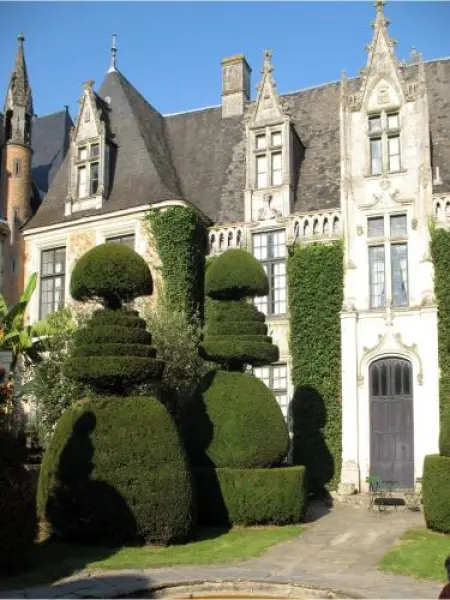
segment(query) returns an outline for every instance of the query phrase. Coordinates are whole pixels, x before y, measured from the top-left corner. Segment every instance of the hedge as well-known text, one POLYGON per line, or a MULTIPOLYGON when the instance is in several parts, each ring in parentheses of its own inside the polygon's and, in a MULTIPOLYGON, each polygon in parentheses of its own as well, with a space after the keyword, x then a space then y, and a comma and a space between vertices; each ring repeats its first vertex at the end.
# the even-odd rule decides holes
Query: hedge
POLYGON ((209 299, 208 304, 207 323, 213 323, 222 322, 226 323, 235 322, 249 322, 247 321, 265 323, 265 315, 261 312, 251 303, 245 300, 230 301, 220 301, 209 299))
POLYGON ((222 364, 227 364, 230 370, 241 370, 245 364, 256 366, 262 366, 278 361, 279 353, 278 347, 266 341, 250 341, 242 340, 237 337, 230 336, 231 339, 214 340, 210 342, 208 338, 199 347, 200 356, 205 359, 222 364))
POLYGON ((450 409, 442 416, 439 441, 439 451, 441 456, 450 457, 450 409))
POLYGON ((120 326, 99 326, 91 322, 85 327, 78 329, 74 335, 74 345, 101 344, 105 342, 117 344, 139 344, 150 345, 152 340, 151 334, 145 330, 139 328, 120 326))
POLYGON ((229 249, 211 262, 207 270, 205 278, 205 292, 210 298, 222 300, 238 300, 243 298, 267 295, 269 290, 268 280, 263 268, 259 261, 248 251, 241 249, 229 249))
POLYGON ((287 263, 290 316, 290 350, 292 358, 292 377, 295 388, 292 407, 294 463, 306 465, 309 488, 320 493, 325 485, 334 490, 340 478, 342 437, 341 430, 341 332, 340 315, 343 299, 343 246, 341 242, 328 245, 320 244, 296 246, 292 249, 287 263))
POLYGON ((272 392, 257 378, 246 374, 235 372, 213 371, 203 378, 194 396, 183 404, 183 413, 180 418, 183 435, 191 463, 196 466, 204 466, 246 468, 271 467, 280 465, 287 454, 289 445, 289 436, 282 412, 272 392))
POLYGON ((7 575, 14 571, 19 571, 27 567, 37 532, 36 505, 33 487, 29 472, 24 468, 25 452, 16 439, 8 431, 2 430, 0 434, 0 572, 7 575))
POLYGON ((192 480, 182 445, 172 420, 164 406, 154 397, 96 398, 76 403, 63 414, 55 430, 53 438, 43 458, 38 487, 38 515, 49 523, 52 534, 65 540, 100 543, 129 544, 143 542, 166 543, 185 540, 193 528, 195 516, 192 480))
POLYGON ((127 311, 102 309, 94 312, 91 318, 91 323, 92 325, 108 327, 113 326, 132 328, 145 329, 146 327, 146 323, 144 319, 140 318, 136 311, 127 311))
POLYGON ((152 295, 153 285, 149 267, 143 258, 132 249, 122 244, 112 243, 105 243, 93 248, 83 255, 76 263, 71 276, 70 291, 72 297, 78 301, 94 300, 103 302, 107 308, 119 308, 123 302, 128 302, 139 296, 152 295))
POLYGON ((282 525, 300 522, 303 518, 306 502, 305 479, 305 468, 300 466, 268 469, 195 468, 194 473, 198 498, 200 523, 204 525, 261 525, 265 524, 282 525))
POLYGON ((98 344, 79 345, 74 348, 72 352, 72 356, 122 356, 149 357, 153 358, 157 355, 157 350, 151 346, 140 344, 136 344, 96 343, 98 344))
POLYGON ((439 384, 440 390, 440 410, 441 424, 445 413, 450 411, 450 232, 443 229, 434 229, 431 233, 431 242, 430 247, 432 259, 434 267, 434 287, 438 308, 438 348, 440 375, 440 380, 439 384))
POLYGON ((209 320, 205 330, 205 336, 224 335, 260 335, 264 336, 267 335, 268 327, 264 323, 255 321, 241 321, 231 322, 215 321, 209 320))
POLYGON ((422 484, 424 512, 425 520, 428 528, 445 533, 450 533, 450 457, 435 455, 429 455, 425 457, 424 463, 422 484))
POLYGON ((203 312, 206 235, 205 225, 195 210, 191 207, 173 206, 163 211, 153 210, 147 214, 147 224, 155 239, 156 249, 162 264, 162 275, 164 283, 164 299, 169 308, 173 310, 183 310, 189 317, 203 312))

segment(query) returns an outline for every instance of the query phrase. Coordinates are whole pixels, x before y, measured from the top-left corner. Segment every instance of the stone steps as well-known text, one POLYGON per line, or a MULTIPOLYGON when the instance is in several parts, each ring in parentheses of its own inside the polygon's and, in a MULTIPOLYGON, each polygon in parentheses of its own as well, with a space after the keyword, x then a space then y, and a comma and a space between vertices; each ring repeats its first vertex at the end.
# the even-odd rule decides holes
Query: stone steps
POLYGON ((380 511, 397 511, 402 510, 419 511, 423 511, 423 505, 419 498, 412 497, 410 492, 404 491, 393 491, 389 497, 381 498, 375 498, 371 506, 370 493, 363 493, 348 495, 341 495, 336 492, 331 492, 333 499, 336 503, 348 505, 357 508, 364 508, 368 510, 380 511))

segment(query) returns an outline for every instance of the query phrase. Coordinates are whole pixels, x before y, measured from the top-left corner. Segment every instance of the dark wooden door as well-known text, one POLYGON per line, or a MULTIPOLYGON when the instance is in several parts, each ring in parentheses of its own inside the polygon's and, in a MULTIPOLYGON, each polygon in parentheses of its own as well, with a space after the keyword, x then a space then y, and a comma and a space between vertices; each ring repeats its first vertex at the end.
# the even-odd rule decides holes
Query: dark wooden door
POLYGON ((379 476, 383 481, 394 481, 393 489, 413 488, 414 483, 414 447, 413 424, 413 383, 411 362, 398 358, 385 358, 372 363, 370 370, 371 465, 370 471, 372 476, 379 476))

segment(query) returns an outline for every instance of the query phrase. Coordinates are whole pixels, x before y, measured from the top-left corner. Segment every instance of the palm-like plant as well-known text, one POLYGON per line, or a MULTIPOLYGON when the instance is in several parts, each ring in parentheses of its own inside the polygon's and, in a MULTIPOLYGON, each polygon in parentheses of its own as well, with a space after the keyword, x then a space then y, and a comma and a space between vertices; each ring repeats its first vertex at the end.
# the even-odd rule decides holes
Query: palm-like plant
POLYGON ((6 348, 12 350, 12 358, 8 375, 13 376, 15 372, 20 358, 23 358, 27 362, 34 362, 39 360, 40 337, 54 333, 54 329, 47 319, 38 322, 32 325, 25 325, 25 315, 31 298, 36 288, 37 280, 37 273, 33 273, 28 282, 25 289, 18 302, 10 308, 7 307, 4 297, 0 294, 0 348, 6 348))

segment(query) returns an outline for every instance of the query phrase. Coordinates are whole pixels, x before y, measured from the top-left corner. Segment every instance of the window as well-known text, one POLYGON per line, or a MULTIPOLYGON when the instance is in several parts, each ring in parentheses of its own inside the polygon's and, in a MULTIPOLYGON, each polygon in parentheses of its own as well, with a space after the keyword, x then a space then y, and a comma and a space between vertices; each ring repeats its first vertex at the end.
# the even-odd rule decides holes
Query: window
POLYGON ((280 149, 282 144, 282 135, 281 131, 269 131, 255 135, 255 148, 256 156, 255 160, 256 168, 256 174, 255 181, 257 189, 273 186, 278 186, 282 184, 282 153, 280 149), (270 146, 267 148, 267 140, 270 139, 270 146))
POLYGON ((256 185, 257 189, 267 187, 267 158, 265 154, 261 156, 257 156, 256 162, 257 168, 257 172, 256 185))
POLYGON ((285 314, 287 306, 286 277, 286 265, 285 261, 286 251, 286 237, 285 230, 256 234, 253 235, 253 254, 261 263, 268 277, 269 283, 269 295, 264 297, 255 298, 255 304, 260 311, 269 316, 285 314))
POLYGON ((17 159, 17 158, 13 160, 13 173, 14 177, 19 177, 20 175, 21 167, 21 163, 20 159, 17 159))
POLYGON ((77 159, 78 164, 77 171, 77 197, 81 199, 88 197, 94 196, 98 193, 100 185, 100 165, 99 161, 100 151, 100 146, 98 142, 87 144, 78 148, 77 159))
POLYGON ((370 243, 368 251, 369 265, 370 308, 382 308, 386 306, 387 298, 390 297, 393 307, 408 306, 408 251, 406 238, 407 234, 407 221, 406 214, 389 216, 389 225, 388 234, 385 233, 385 217, 374 217, 368 219, 368 238, 370 243), (387 285, 390 280, 390 288, 387 290, 387 285))
POLYGON ((96 194, 98 189, 99 181, 99 163, 91 163, 90 168, 90 195, 92 196, 96 194))
POLYGON ((78 198, 83 198, 87 196, 87 186, 86 167, 84 166, 78 168, 77 179, 78 179, 77 184, 77 194, 78 198))
POLYGON ((378 175, 386 171, 391 172, 397 172, 401 170, 400 147, 400 136, 399 131, 400 125, 398 112, 392 113, 387 113, 383 112, 379 114, 369 116, 368 123, 370 154, 370 175, 378 175))
POLYGON ((126 234, 128 235, 124 235, 106 238, 105 242, 111 242, 124 244, 124 245, 128 246, 134 250, 135 248, 135 238, 134 234, 126 234))
POLYGON ((278 364, 259 368, 254 368, 253 371, 254 375, 260 379, 268 388, 272 390, 274 394, 286 420, 288 416, 288 408, 289 404, 288 397, 287 366, 286 364, 278 364))
POLYGON ((44 251, 41 255, 40 290, 40 319, 44 318, 50 314, 56 312, 64 306, 65 294, 65 271, 66 249, 63 247, 44 251))

